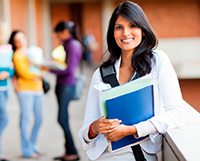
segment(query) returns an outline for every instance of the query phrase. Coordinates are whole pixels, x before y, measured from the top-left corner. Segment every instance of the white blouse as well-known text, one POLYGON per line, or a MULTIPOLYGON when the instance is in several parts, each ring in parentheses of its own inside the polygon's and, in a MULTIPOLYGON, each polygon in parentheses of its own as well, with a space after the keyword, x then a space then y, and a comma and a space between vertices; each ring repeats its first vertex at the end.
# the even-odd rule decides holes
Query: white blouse
MULTIPOLYGON (((141 146, 147 153, 154 154, 161 150, 162 140, 162 134, 166 132, 168 129, 177 127, 184 123, 184 111, 183 102, 179 85, 178 80, 176 74, 168 57, 163 51, 159 50, 153 52, 152 67, 151 73, 153 77, 154 91, 154 110, 155 116, 154 116, 148 120, 134 125, 136 128, 138 137, 149 135, 151 139, 140 144, 141 146)), ((88 156, 91 160, 95 160, 101 156, 105 151, 107 149, 108 143, 104 135, 99 134, 96 138, 92 139, 88 139, 88 130, 91 123, 99 118, 103 115, 103 109, 101 103, 101 91, 106 89, 111 88, 110 84, 105 84, 102 80, 99 69, 97 69, 94 73, 92 78, 88 95, 84 119, 82 127, 79 132, 79 137, 83 144, 83 148, 86 152, 88 156)), ((117 79, 119 79, 119 75, 120 59, 115 64, 116 73, 117 79)))

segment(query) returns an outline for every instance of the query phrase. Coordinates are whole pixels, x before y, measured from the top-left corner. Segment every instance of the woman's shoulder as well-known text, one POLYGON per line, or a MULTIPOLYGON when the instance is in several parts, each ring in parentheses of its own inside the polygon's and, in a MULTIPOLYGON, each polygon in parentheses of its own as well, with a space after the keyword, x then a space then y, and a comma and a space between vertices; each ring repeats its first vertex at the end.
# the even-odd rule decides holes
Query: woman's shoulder
POLYGON ((18 49, 14 51, 14 55, 22 55, 22 51, 18 49))
POLYGON ((93 78, 96 80, 101 78, 100 72, 100 68, 99 67, 94 71, 93 76, 93 78))
POLYGON ((101 82, 103 82, 101 77, 100 68, 99 66, 93 73, 92 77, 92 81, 96 83, 94 84, 97 84, 101 82))
POLYGON ((167 54, 162 50, 153 50, 152 53, 154 57, 161 58, 167 57, 167 54))
POLYGON ((108 83, 104 83, 101 76, 100 72, 100 68, 97 68, 94 72, 92 78, 91 83, 94 88, 101 91, 102 90, 104 90, 110 88, 110 85, 108 83))
POLYGON ((167 54, 162 50, 156 50, 152 51, 153 56, 152 63, 152 69, 153 73, 159 73, 160 70, 164 67, 166 69, 171 67, 171 65, 172 65, 170 60, 167 54))
POLYGON ((81 49, 81 44, 78 40, 74 39, 72 39, 69 44, 69 46, 76 47, 80 47, 81 49))
POLYGON ((169 58, 167 54, 162 50, 154 50, 153 52, 152 50, 153 58, 153 59, 156 63, 165 61, 169 61, 169 58))
POLYGON ((20 57, 22 54, 20 50, 15 50, 13 55, 13 59, 16 58, 20 57))
POLYGON ((23 51, 17 50, 16 50, 13 55, 13 61, 15 62, 16 61, 20 61, 18 60, 22 61, 20 60, 26 60, 27 59, 27 55, 26 57, 22 52, 23 51))

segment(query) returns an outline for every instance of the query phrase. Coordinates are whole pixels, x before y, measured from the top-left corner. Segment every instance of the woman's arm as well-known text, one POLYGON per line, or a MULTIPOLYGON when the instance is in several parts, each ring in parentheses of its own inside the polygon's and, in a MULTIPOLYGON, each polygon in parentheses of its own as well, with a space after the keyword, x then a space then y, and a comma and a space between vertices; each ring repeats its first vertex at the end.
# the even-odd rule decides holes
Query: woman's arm
POLYGON ((6 71, 2 71, 1 73, 0 71, 0 80, 4 80, 8 78, 10 74, 8 74, 10 73, 6 71))
MULTIPOLYGON (((150 120, 154 125, 158 131, 158 132, 163 133, 164 133, 170 128, 174 128, 179 126, 184 123, 185 115, 184 111, 185 112, 183 105, 183 101, 179 84, 177 76, 170 61, 168 57, 164 52, 160 51, 159 56, 159 60, 157 66, 158 71, 157 75, 158 97, 160 96, 162 100, 163 106, 165 110, 165 112, 161 114, 157 115, 150 119, 150 120)), ((162 107, 158 107, 156 108, 160 108, 162 107)))
POLYGON ((10 66, 10 67, 5 68, 1 68, 0 71, 1 69, 0 76, 0 80, 4 80, 8 78, 13 76, 14 72, 14 67, 12 62, 10 66))
POLYGON ((87 98, 87 100, 85 112, 83 123, 81 129, 79 131, 79 138, 82 142, 83 143, 83 147, 84 149, 88 149, 92 145, 95 140, 90 139, 88 135, 89 131, 89 128, 90 124, 98 119, 102 116, 100 111, 99 102, 99 92, 98 90, 94 88, 94 86, 97 82, 98 76, 98 70, 96 70, 93 75, 91 81, 87 98))
POLYGON ((17 72, 17 75, 26 79, 32 80, 36 79, 40 79, 42 77, 39 75, 33 74, 29 71, 28 64, 28 58, 26 59, 27 58, 22 58, 21 54, 19 53, 15 53, 13 57, 13 60, 16 72, 17 72))
POLYGON ((74 73, 79 63, 81 58, 82 52, 81 48, 76 46, 76 45, 73 44, 75 43, 70 43, 68 49, 70 50, 68 51, 67 52, 66 60, 67 68, 64 70, 51 70, 49 71, 59 76, 61 75, 65 75, 66 76, 71 73, 74 73))
POLYGON ((100 75, 99 70, 97 70, 94 74, 91 82, 87 99, 86 109, 85 111, 85 115, 82 127, 79 132, 79 137, 85 145, 93 144, 98 137, 96 137, 100 135, 99 134, 105 135, 116 130, 116 128, 119 124, 121 121, 117 119, 110 120, 103 117, 100 111, 99 103, 100 97, 99 99, 100 93, 101 91, 94 88, 94 85, 97 84, 98 79, 99 81, 100 75))
POLYGON ((168 57, 165 53, 161 51, 157 51, 155 55, 156 59, 156 63, 154 69, 154 74, 153 72, 155 83, 155 88, 154 92, 155 102, 155 108, 157 114, 153 117, 147 121, 141 122, 135 125, 137 129, 137 133, 139 137, 145 136, 153 133, 152 128, 149 129, 149 126, 147 126, 147 123, 151 123, 153 125, 157 132, 161 133, 165 133, 168 129, 177 127, 184 123, 184 110, 182 97, 178 81, 176 74, 168 57), (159 112, 161 108, 164 109, 164 112, 159 112), (161 103, 160 101, 162 101, 162 105, 161 103))

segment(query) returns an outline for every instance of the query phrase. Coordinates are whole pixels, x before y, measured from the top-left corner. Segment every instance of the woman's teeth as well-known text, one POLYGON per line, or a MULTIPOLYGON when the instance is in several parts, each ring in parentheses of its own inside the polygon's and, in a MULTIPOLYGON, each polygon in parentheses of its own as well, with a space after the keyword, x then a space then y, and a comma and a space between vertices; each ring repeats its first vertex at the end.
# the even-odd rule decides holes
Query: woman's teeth
POLYGON ((122 39, 122 43, 123 42, 127 43, 132 41, 134 39, 132 38, 128 39, 122 39))

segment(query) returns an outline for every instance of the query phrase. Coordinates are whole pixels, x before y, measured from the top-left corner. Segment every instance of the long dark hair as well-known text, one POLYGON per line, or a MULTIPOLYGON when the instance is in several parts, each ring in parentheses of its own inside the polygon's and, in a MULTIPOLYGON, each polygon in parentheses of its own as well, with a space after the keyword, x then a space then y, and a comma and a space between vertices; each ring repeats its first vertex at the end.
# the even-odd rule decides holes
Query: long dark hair
POLYGON ((22 32, 23 34, 23 32, 19 30, 16 30, 12 32, 10 38, 9 37, 9 42, 8 43, 12 45, 13 52, 14 51, 16 50, 16 47, 14 43, 14 38, 17 33, 22 32))
POLYGON ((142 76, 148 73, 150 73, 152 67, 151 64, 151 58, 153 57, 152 50, 157 44, 158 42, 157 38, 146 17, 146 16, 140 6, 135 3, 128 1, 127 1, 118 5, 114 11, 111 17, 107 33, 107 39, 108 51, 110 52, 110 56, 109 59, 102 64, 103 67, 107 67, 115 63, 115 61, 119 59, 121 54, 121 50, 119 46, 117 44, 114 37, 114 29, 116 21, 119 16, 119 15, 126 19, 130 22, 136 27, 138 27, 142 29, 143 34, 141 43, 137 46, 133 52, 132 59, 132 65, 135 72, 136 70, 136 74, 135 78, 141 77, 142 76))
POLYGON ((66 29, 68 30, 75 39, 82 43, 81 35, 80 33, 80 29, 79 25, 71 21, 62 21, 60 22, 56 25, 56 26, 54 30, 56 32, 61 32, 66 29))

